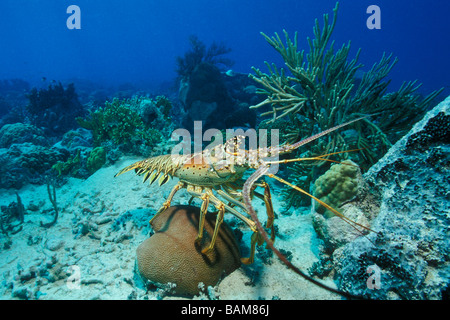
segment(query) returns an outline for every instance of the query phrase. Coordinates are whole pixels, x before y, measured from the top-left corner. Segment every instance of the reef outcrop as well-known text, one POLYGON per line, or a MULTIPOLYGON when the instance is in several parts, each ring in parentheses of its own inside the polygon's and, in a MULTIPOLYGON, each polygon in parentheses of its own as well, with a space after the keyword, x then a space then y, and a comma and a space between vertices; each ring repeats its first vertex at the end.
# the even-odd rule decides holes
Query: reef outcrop
POLYGON ((344 215, 351 210, 373 210, 374 217, 370 224, 370 228, 376 231, 353 240, 335 250, 331 256, 335 271, 338 275, 338 288, 354 294, 380 299, 439 299, 448 298, 448 289, 450 274, 450 240, 448 233, 450 222, 450 204, 448 198, 450 191, 449 175, 450 159, 450 96, 428 113, 401 139, 363 176, 368 185, 367 192, 339 209, 344 215))

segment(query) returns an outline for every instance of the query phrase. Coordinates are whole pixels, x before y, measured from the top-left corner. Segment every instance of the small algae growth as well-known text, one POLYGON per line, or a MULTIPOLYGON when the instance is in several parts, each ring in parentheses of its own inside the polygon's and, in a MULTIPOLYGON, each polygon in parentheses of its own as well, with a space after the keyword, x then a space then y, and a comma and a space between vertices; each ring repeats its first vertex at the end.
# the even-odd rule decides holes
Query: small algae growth
POLYGON ((80 150, 78 149, 76 155, 69 158, 66 162, 60 161, 59 161, 51 167, 54 170, 58 173, 58 176, 72 174, 72 175, 76 175, 76 174, 80 168, 81 164, 80 155, 80 150))
POLYGON ((90 172, 93 173, 102 167, 106 162, 106 150, 102 147, 95 147, 91 152, 87 160, 87 167, 90 172))

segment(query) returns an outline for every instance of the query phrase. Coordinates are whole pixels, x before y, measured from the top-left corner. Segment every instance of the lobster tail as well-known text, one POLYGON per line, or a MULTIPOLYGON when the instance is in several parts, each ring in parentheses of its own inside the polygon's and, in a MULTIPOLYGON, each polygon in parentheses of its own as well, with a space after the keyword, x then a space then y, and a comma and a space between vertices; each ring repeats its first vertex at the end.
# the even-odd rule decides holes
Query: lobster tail
POLYGON ((136 171, 140 168, 142 168, 142 164, 145 160, 143 161, 139 161, 128 166, 119 171, 114 177, 116 177, 122 174, 132 170, 135 169, 136 171))
POLYGON ((129 171, 134 170, 136 174, 140 176, 143 175, 143 182, 146 182, 148 179, 150 185, 154 182, 159 178, 158 183, 162 185, 168 182, 178 168, 181 163, 183 163, 183 158, 178 158, 176 162, 171 161, 173 160, 172 155, 164 155, 155 157, 136 162, 124 168, 118 172, 115 176, 116 177, 120 175, 129 171))

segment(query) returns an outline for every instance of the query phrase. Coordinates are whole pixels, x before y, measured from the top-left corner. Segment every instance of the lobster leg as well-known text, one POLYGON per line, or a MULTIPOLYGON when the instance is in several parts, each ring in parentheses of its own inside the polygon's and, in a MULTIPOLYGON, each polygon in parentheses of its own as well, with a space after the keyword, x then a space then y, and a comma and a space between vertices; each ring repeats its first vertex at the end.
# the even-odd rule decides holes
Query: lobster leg
MULTIPOLYGON (((256 227, 254 222, 250 219, 245 216, 244 215, 233 208, 231 206, 224 203, 225 208, 231 213, 240 219, 250 227, 252 231, 256 231, 256 227)), ((217 190, 217 193, 227 200, 231 202, 233 204, 239 206, 245 210, 246 210, 244 205, 242 202, 238 201, 235 199, 225 191, 221 190, 217 190)))
POLYGON ((162 206, 158 211, 151 219, 148 223, 152 224, 152 221, 164 211, 170 207, 171 203, 172 200, 176 192, 183 188, 185 183, 179 182, 171 191, 167 199, 163 204, 162 206))
POLYGON ((224 214, 226 209, 225 205, 218 199, 214 196, 210 190, 206 190, 200 197, 203 201, 201 206, 199 222, 199 230, 198 235, 195 241, 199 246, 201 240, 203 236, 205 217, 210 201, 212 201, 218 210, 214 231, 209 245, 208 247, 202 250, 202 254, 205 254, 213 250, 217 236, 224 218, 224 214))
POLYGON ((274 213, 270 189, 269 185, 264 181, 262 182, 261 183, 262 187, 264 187, 264 200, 266 207, 268 218, 266 225, 266 228, 270 228, 271 230, 271 240, 273 243, 275 239, 274 218, 274 213))
POLYGON ((241 262, 244 264, 248 265, 253 263, 255 254, 256 245, 260 246, 261 245, 264 243, 264 240, 260 233, 257 232, 259 231, 255 231, 252 235, 251 237, 250 254, 248 258, 241 258, 241 262))
POLYGON ((201 240, 203 237, 203 233, 205 217, 209 204, 209 195, 206 193, 205 193, 200 197, 203 201, 201 207, 199 221, 199 228, 198 235, 195 241, 199 244, 201 240))

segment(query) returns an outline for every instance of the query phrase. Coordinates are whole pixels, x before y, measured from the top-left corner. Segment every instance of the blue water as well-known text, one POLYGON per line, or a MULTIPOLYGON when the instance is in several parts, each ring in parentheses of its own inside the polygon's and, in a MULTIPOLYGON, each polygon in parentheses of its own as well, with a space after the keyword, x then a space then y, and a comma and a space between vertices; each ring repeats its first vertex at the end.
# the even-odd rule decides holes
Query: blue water
MULTIPOLYGON (((57 80, 80 78, 102 83, 143 83, 150 86, 175 78, 175 56, 181 56, 189 47, 188 37, 194 33, 206 44, 222 41, 233 50, 228 57, 235 61, 234 70, 249 74, 251 66, 262 67, 264 61, 281 62, 277 53, 268 45, 259 32, 271 35, 284 29, 292 34, 298 30, 301 47, 307 48, 306 36, 311 36, 315 18, 321 19, 323 13, 331 13, 335 5, 335 0, 282 0, 278 1, 258 0, 228 0, 216 1, 206 0, 128 1, 112 0, 107 2, 80 0, 71 1, 31 0, 1 0, 0 5, 0 60, 2 64, 0 79, 22 78, 33 84, 38 82, 43 78, 57 80), (68 5, 78 5, 81 11, 81 29, 69 30, 65 24, 70 15, 66 12, 68 5)), ((333 37, 338 48, 351 39, 353 52, 362 47, 360 61, 368 67, 378 61, 384 52, 392 53, 400 59, 390 76, 394 88, 398 88, 402 82, 417 79, 423 84, 423 93, 446 86, 445 97, 450 91, 450 62, 448 58, 450 26, 448 22, 449 2, 444 0, 430 1, 421 0, 363 1, 341 1, 339 10, 338 21, 333 37), (366 27, 367 7, 374 4, 381 8, 381 30, 370 30, 366 27)))

